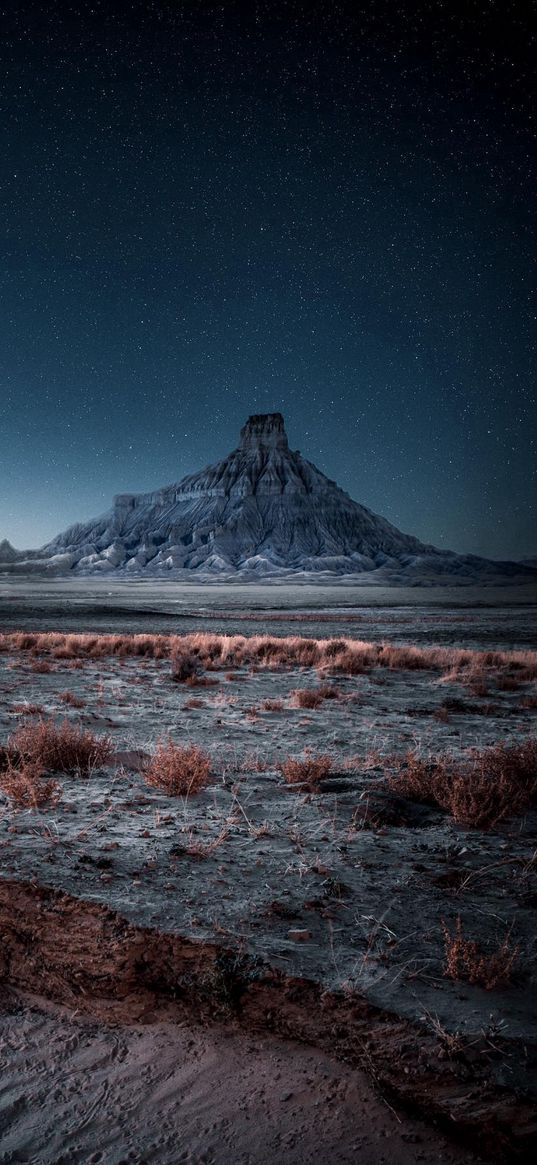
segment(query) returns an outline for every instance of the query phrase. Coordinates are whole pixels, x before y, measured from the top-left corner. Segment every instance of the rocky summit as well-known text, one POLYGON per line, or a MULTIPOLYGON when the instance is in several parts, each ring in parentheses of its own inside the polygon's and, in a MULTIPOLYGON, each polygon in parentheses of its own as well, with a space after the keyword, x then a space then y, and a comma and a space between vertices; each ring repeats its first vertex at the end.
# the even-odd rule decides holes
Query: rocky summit
POLYGON ((304 575, 322 576, 363 575, 365 581, 384 583, 498 581, 498 577, 536 579, 537 572, 531 564, 499 563, 438 550, 401 531, 354 500, 297 451, 290 449, 281 413, 251 415, 240 433, 239 446, 225 458, 173 484, 147 494, 118 494, 109 512, 87 523, 74 525, 36 552, 17 552, 6 542, 0 544, 0 572, 111 573, 152 575, 189 573, 252 577, 304 575))

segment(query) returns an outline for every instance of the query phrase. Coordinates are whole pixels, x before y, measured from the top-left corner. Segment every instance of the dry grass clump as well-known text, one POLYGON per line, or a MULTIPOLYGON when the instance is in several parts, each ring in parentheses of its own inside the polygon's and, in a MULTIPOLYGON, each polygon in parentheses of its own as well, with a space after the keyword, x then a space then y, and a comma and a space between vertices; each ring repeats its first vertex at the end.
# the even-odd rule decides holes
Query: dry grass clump
POLYGON ((72 691, 67 690, 59 693, 59 700, 66 705, 78 709, 84 708, 84 701, 72 691))
POLYGON ((519 954, 519 947, 510 947, 508 935, 494 952, 484 953, 476 941, 464 937, 462 930, 462 923, 459 915, 456 922, 454 934, 450 932, 445 922, 442 923, 445 945, 446 963, 445 961, 444 975, 456 981, 464 981, 481 986, 488 990, 506 986, 511 982, 513 969, 519 954))
POLYGON ((90 732, 64 721, 59 724, 53 721, 39 720, 38 722, 22 726, 10 737, 9 746, 11 752, 25 761, 41 765, 43 769, 52 772, 64 772, 75 771, 86 774, 108 762, 113 752, 112 740, 108 737, 96 737, 90 732))
POLYGON ((327 699, 340 699, 340 692, 335 686, 328 684, 321 684, 317 688, 307 689, 296 689, 291 692, 292 702, 294 706, 306 709, 316 709, 327 699))
POLYGON ((44 709, 42 705, 32 703, 16 702, 11 706, 10 711, 20 715, 43 715, 44 709))
POLYGON ((278 698, 266 698, 261 705, 261 710, 276 713, 282 712, 284 708, 284 703, 282 699, 278 698))
POLYGON ((293 785, 300 785, 312 791, 316 790, 321 780, 327 776, 332 767, 332 761, 330 757, 324 754, 319 756, 307 755, 303 759, 295 758, 289 758, 279 766, 286 783, 293 785))
POLYGON ((355 644, 347 642, 343 650, 336 652, 330 652, 330 642, 324 652, 319 669, 320 673, 352 675, 364 674, 378 663, 378 651, 373 644, 355 644))
POLYGON ((53 668, 50 663, 45 660, 34 660, 30 665, 30 672, 37 674, 48 674, 52 672, 53 668))
POLYGON ((341 696, 341 692, 336 686, 329 684, 321 684, 317 689, 318 694, 322 700, 338 700, 341 696))
POLYGON ((61 797, 61 787, 55 779, 45 779, 43 766, 35 760, 19 760, 18 764, 10 758, 6 766, 0 774, 0 788, 14 806, 21 809, 35 809, 56 804, 61 797))
POLYGON ((323 697, 315 689, 297 689, 291 693, 293 705, 303 709, 317 709, 323 702, 323 697))
POLYGON ((189 651, 181 650, 177 647, 172 653, 171 659, 172 669, 172 681, 183 683, 192 680, 200 675, 201 671, 201 664, 199 658, 189 651))
POLYGON ((187 678, 185 682, 187 686, 191 688, 198 687, 213 687, 218 685, 218 680, 209 676, 200 674, 196 674, 187 678))
POLYGON ((537 740, 530 739, 518 745, 510 746, 500 743, 482 751, 473 750, 460 760, 449 756, 425 760, 412 753, 394 762, 396 770, 389 778, 390 787, 401 795, 430 804, 435 804, 450 812, 456 822, 470 828, 490 829, 502 820, 537 804, 537 740))
POLYGON ((211 763, 209 755, 195 745, 179 746, 169 740, 159 742, 155 754, 143 771, 145 779, 149 784, 163 790, 170 795, 189 795, 197 792, 207 785, 210 775, 211 763))

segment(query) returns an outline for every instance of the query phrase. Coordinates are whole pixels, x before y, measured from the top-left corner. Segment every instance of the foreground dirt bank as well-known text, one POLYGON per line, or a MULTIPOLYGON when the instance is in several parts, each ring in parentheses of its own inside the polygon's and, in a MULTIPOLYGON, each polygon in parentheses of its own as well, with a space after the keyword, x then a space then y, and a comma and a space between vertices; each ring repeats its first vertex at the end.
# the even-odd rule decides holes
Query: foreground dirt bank
MULTIPOLYGON (((104 906, 33 884, 3 880, 0 884, 0 932, 2 936, 2 974, 3 982, 48 997, 75 1012, 128 1025, 173 1020, 173 1028, 186 1021, 227 1021, 246 1032, 249 1040, 256 1033, 302 1041, 337 1057, 353 1068, 366 1068, 385 1098, 436 1118, 496 1161, 523 1160, 535 1142, 537 1106, 497 1085, 482 1055, 446 1055, 436 1036, 357 997, 323 991, 318 984, 261 965, 234 950, 136 926, 104 906)), ((83 1157, 38 1158, 18 1155, 0 1160, 83 1161, 83 1157)), ((220 1153, 200 1159, 220 1163, 229 1159, 220 1153)), ((233 1160, 262 1161, 269 1158, 236 1155, 233 1160)), ((314 1160, 314 1145, 310 1156, 284 1159, 314 1160)), ((97 1156, 88 1160, 114 1160, 109 1156, 97 1156)), ((172 1160, 152 1153, 151 1160, 172 1160)), ((378 1154, 363 1160, 382 1161, 378 1154)))
POLYGON ((71 1010, 38 999, 10 997, 0 1010, 0 1163, 24 1162, 44 1165, 207 1165, 316 1165, 320 1160, 336 1165, 413 1165, 471 1165, 476 1160, 470 1151, 447 1142, 443 1135, 414 1119, 400 1119, 372 1090, 364 1075, 318 1050, 256 1034, 247 1038, 228 1027, 213 1025, 210 1030, 150 1017, 119 1026, 77 1016, 71 1010))

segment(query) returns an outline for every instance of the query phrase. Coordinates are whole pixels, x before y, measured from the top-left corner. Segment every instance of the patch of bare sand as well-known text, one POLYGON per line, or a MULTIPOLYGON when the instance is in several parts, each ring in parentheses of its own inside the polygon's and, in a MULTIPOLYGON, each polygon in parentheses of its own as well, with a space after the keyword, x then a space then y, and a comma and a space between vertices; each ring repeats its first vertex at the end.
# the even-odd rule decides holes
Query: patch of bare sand
POLYGON ((40 999, 12 997, 4 1001, 0 1023, 0 1165, 24 1162, 34 1165, 249 1165, 311 1165, 326 1161, 334 1165, 431 1164, 468 1165, 477 1160, 468 1150, 446 1142, 442 1134, 420 1122, 395 1113, 373 1090, 363 1073, 333 1060, 322 1052, 271 1038, 247 1040, 225 1027, 204 1028, 157 1021, 118 1027, 82 1018, 40 999))

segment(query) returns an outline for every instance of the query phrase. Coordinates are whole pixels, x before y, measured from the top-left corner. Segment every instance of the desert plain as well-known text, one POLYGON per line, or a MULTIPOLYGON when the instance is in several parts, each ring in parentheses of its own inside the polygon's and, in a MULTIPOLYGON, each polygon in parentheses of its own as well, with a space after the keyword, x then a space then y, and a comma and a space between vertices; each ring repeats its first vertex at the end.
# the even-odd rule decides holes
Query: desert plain
POLYGON ((537 610, 531 588, 385 591, 354 586, 192 585, 101 580, 15 580, 0 582, 0 904, 2 1000, 0 1162, 225 1163, 297 1162, 524 1160, 536 1145, 537 1053, 535 914, 537 899, 537 610))

